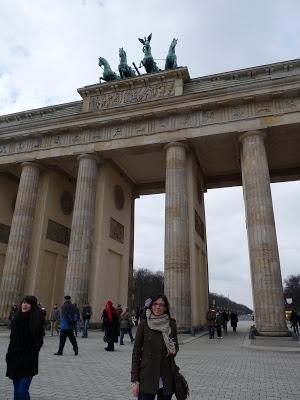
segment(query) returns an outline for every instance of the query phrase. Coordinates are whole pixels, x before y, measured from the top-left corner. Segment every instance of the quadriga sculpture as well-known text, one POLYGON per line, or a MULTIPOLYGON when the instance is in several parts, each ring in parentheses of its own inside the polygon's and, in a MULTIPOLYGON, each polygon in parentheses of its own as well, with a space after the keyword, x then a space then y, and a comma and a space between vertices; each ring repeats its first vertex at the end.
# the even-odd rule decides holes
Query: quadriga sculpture
POLYGON ((138 39, 143 45, 143 49, 144 57, 140 64, 139 69, 143 65, 147 73, 159 72, 159 68, 157 66, 156 62, 155 62, 151 53, 151 48, 150 43, 152 35, 152 32, 148 37, 143 39, 139 38, 138 39))
POLYGON ((173 38, 173 39, 170 45, 168 53, 166 58, 165 67, 166 70, 171 69, 177 68, 177 57, 175 53, 175 49, 178 39, 173 38))
POLYGON ((127 64, 127 56, 125 51, 123 48, 119 48, 119 51, 120 63, 118 67, 121 79, 129 78, 132 77, 136 76, 136 74, 134 70, 127 64))
POLYGON ((103 66, 104 68, 103 75, 104 76, 100 77, 100 83, 102 78, 104 80, 106 81, 110 81, 119 80, 120 78, 116 73, 112 71, 109 64, 105 58, 101 57, 99 57, 99 61, 98 63, 100 67, 103 66))

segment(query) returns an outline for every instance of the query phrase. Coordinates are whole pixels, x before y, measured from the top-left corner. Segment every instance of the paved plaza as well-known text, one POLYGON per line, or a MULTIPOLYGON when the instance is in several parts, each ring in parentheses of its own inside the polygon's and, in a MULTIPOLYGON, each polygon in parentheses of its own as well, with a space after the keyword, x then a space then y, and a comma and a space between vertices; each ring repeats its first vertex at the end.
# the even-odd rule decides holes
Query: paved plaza
MULTIPOLYGON (((261 351, 243 348, 244 340, 251 322, 239 322, 237 335, 231 332, 221 340, 209 340, 207 335, 195 338, 180 337, 186 343, 181 345, 177 360, 190 385, 190 400, 224 400, 228 399, 239 400, 261 399, 276 400, 295 400, 300 398, 300 353, 287 352, 261 351)), ((69 343, 66 344, 64 357, 59 357, 52 355, 58 349, 58 338, 47 336, 40 354, 40 374, 34 378, 31 387, 31 400, 74 400, 78 399, 133 400, 130 385, 130 371, 132 344, 128 342, 130 338, 125 337, 125 346, 116 345, 116 351, 108 354, 104 349, 103 332, 90 332, 90 337, 86 339, 78 338, 79 346, 79 356, 75 357, 69 343)), ((0 356, 1 362, 0 389, 0 400, 12 400, 12 386, 10 380, 4 377, 5 373, 5 354, 8 343, 8 331, 2 330, 0 334, 0 356)))

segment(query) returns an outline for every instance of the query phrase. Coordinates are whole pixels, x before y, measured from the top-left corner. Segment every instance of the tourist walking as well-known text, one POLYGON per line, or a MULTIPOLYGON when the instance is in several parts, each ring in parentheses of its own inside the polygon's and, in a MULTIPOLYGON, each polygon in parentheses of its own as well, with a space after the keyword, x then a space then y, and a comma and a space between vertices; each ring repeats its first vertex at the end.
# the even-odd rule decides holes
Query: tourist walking
POLYGON ((55 329, 56 332, 58 336, 59 334, 59 330, 58 326, 60 318, 60 312, 56 303, 54 305, 51 311, 50 318, 50 334, 52 337, 55 329))
POLYGON ((164 400, 170 400, 174 392, 174 384, 172 367, 178 348, 176 321, 170 317, 169 306, 168 299, 163 295, 154 297, 150 308, 146 313, 146 319, 142 320, 138 326, 136 334, 132 356, 131 377, 133 395, 139 398, 137 400, 154 400, 157 394, 157 399, 164 400))
POLYGON ((291 327, 292 327, 295 334, 299 334, 298 321, 298 317, 296 312, 294 311, 296 310, 292 310, 291 315, 290 313, 290 317, 291 327))
POLYGON ((74 335, 74 325, 77 321, 77 313, 75 305, 71 303, 71 296, 67 295, 64 297, 65 301, 61 308, 61 321, 60 332, 59 349, 54 355, 63 356, 63 351, 67 337, 68 337, 73 347, 74 353, 77 357, 78 353, 78 345, 76 339, 74 335))
POLYGON ((223 321, 221 313, 217 312, 216 315, 216 323, 217 337, 218 339, 222 339, 222 325, 223 321))
POLYGON ((228 333, 227 330, 227 326, 229 319, 228 313, 227 313, 225 309, 224 309, 222 313, 221 312, 222 322, 222 327, 225 335, 229 334, 228 333))
POLYGON ((209 335, 209 339, 214 339, 215 326, 216 314, 214 309, 210 308, 209 309, 207 312, 206 317, 208 327, 209 335))
POLYGON ((124 340, 123 342, 124 336, 127 332, 128 333, 132 343, 134 340, 134 339, 132 335, 132 325, 133 325, 131 316, 129 312, 128 308, 125 308, 121 314, 119 318, 120 332, 120 345, 124 345, 124 340))
POLYGON ((105 336, 104 336, 106 343, 107 341, 107 347, 104 349, 107 351, 114 351, 114 343, 118 343, 118 334, 119 324, 118 311, 117 309, 113 307, 113 303, 109 300, 106 304, 106 308, 103 310, 101 318, 103 323, 103 327, 105 332, 105 336))
POLYGON ((230 313, 230 320, 232 329, 233 327, 233 332, 236 332, 237 325, 238 321, 238 317, 237 313, 233 312, 230 313))
POLYGON ((92 309, 88 302, 86 302, 83 307, 82 312, 82 320, 83 328, 82 326, 83 331, 82 336, 83 338, 87 338, 88 336, 88 331, 90 320, 92 316, 92 309))
POLYGON ((38 305, 36 296, 26 296, 22 301, 21 305, 14 318, 12 319, 10 341, 6 356, 7 367, 6 376, 13 380, 14 392, 14 400, 30 400, 29 389, 33 376, 38 375, 39 352, 43 344, 43 338, 45 333, 44 328, 44 317, 38 305))

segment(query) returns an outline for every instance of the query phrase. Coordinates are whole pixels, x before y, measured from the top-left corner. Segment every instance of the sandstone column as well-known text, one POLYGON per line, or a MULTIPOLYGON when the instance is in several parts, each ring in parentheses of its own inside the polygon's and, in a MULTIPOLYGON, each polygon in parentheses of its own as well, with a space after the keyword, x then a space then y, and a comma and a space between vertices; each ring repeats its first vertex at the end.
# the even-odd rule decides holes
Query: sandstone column
POLYGON ((165 210, 165 293, 170 302, 172 316, 177 320, 178 329, 181 331, 189 331, 191 327, 190 294, 189 246, 188 235, 188 210, 187 187, 187 175, 186 158, 187 146, 179 142, 169 143, 166 147, 166 187, 165 210))
POLYGON ((66 295, 70 295, 75 303, 80 307, 88 300, 88 280, 91 256, 93 240, 95 209, 97 170, 97 160, 96 156, 88 154, 83 154, 78 157, 79 165, 72 222, 70 242, 64 291, 66 295))
POLYGON ((275 225, 271 193, 269 172, 266 152, 264 142, 264 133, 261 131, 250 131, 241 136, 241 162, 244 198, 245 205, 248 241, 251 268, 252 284, 254 307, 256 326, 259 333, 263 335, 278 336, 285 335, 287 331, 285 315, 283 291, 279 257, 275 225))
POLYGON ((21 301, 25 282, 26 274, 28 268, 30 247, 33 228, 34 216, 37 196, 40 171, 40 165, 30 162, 26 162, 22 164, 22 169, 18 191, 6 254, 4 269, 0 290, 0 318, 7 318, 12 305, 17 304, 21 301))
POLYGON ((129 259, 128 281, 128 296, 127 305, 131 311, 132 310, 133 310, 133 277, 134 255, 134 233, 135 211, 135 199, 140 197, 139 196, 138 194, 133 192, 131 195, 131 211, 130 232, 130 238, 129 259))

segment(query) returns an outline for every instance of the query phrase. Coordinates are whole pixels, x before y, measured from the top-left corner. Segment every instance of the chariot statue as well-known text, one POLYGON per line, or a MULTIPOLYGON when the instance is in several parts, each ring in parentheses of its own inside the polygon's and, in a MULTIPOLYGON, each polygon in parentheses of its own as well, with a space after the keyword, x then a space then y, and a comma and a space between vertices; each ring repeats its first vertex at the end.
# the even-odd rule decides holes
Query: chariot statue
POLYGON ((103 76, 99 78, 101 83, 101 79, 105 81, 110 81, 119 80, 120 78, 116 73, 112 71, 109 64, 105 58, 101 57, 99 57, 99 61, 98 63, 100 67, 102 66, 104 67, 103 76))
POLYGON ((173 39, 170 45, 168 53, 166 58, 165 65, 165 70, 167 70, 177 68, 177 57, 175 53, 175 49, 178 39, 173 38, 173 39))
POLYGON ((121 79, 124 79, 136 76, 134 69, 127 64, 127 56, 125 50, 122 48, 120 48, 119 51, 120 63, 118 67, 121 79))
POLYGON ((141 60, 139 68, 144 67, 147 73, 159 72, 160 71, 151 53, 151 48, 150 43, 152 36, 152 32, 148 37, 144 37, 144 39, 138 38, 138 39, 143 45, 143 50, 144 56, 143 60, 141 60))

